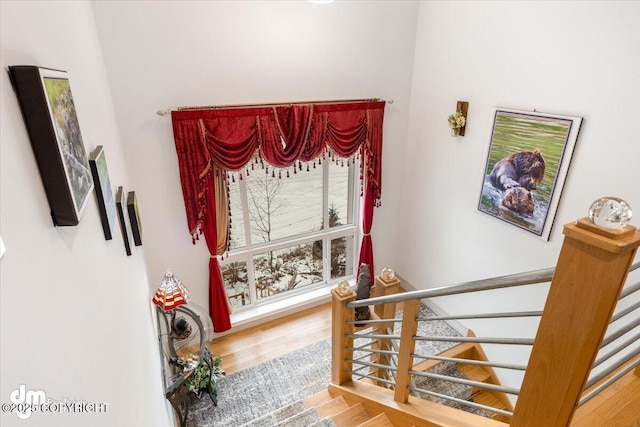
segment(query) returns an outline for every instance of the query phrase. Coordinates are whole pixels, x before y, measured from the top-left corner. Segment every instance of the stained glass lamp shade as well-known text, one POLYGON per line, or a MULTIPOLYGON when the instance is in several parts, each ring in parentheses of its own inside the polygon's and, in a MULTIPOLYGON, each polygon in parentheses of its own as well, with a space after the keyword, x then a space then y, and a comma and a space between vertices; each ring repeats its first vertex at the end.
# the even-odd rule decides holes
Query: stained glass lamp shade
POLYGON ((181 305, 188 303, 188 290, 182 282, 181 282, 169 269, 163 278, 161 283, 154 295, 153 299, 153 303, 157 305, 167 312, 181 305))

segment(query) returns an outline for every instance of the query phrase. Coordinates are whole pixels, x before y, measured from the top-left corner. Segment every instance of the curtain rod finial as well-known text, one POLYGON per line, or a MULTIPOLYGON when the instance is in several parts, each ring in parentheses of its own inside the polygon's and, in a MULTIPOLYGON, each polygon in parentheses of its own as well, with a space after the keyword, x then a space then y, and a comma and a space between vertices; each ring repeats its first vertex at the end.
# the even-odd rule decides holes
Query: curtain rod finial
POLYGON ((155 113, 160 116, 164 116, 170 113, 172 111, 169 109, 165 109, 167 110, 159 110, 155 113))

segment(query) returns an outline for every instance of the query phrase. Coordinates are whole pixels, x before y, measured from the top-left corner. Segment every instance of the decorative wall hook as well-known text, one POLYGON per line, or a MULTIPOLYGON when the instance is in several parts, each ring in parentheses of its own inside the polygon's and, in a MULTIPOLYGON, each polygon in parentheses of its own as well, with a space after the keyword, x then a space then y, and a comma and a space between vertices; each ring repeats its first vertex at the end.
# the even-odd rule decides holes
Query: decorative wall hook
POLYGON ((465 123, 460 130, 459 134, 464 137, 467 122, 467 118, 468 108, 469 103, 465 101, 457 101, 457 104, 456 111, 460 112, 465 119, 465 123))

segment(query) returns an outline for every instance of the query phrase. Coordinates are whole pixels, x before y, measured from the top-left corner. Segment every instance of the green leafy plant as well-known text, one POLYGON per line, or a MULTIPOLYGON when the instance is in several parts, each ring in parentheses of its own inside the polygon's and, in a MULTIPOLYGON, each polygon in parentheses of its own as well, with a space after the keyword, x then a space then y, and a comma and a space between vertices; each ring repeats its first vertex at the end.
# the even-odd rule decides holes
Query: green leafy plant
POLYGON ((221 357, 211 357, 211 365, 203 358, 194 369, 193 372, 185 382, 187 389, 200 397, 203 391, 210 391, 214 397, 217 393, 217 387, 218 379, 226 375, 225 371, 221 369, 221 365, 222 361, 221 357))

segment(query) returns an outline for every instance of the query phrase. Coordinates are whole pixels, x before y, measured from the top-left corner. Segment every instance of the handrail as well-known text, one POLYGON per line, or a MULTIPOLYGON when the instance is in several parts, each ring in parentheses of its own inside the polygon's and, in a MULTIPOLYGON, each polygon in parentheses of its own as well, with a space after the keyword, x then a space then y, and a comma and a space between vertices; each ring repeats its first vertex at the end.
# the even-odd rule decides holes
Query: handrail
POLYGON ((555 268, 547 268, 529 272, 521 273, 465 282, 453 285, 423 290, 419 290, 360 300, 350 302, 345 306, 348 308, 354 308, 396 302, 400 302, 415 299, 431 298, 472 292, 483 291, 540 283, 551 281, 555 268))
MULTIPOLYGON (((638 247, 638 235, 625 230, 624 251, 617 252, 621 246, 620 240, 607 234, 595 233, 588 227, 581 227, 582 220, 565 226, 565 234, 568 238, 580 241, 580 245, 563 245, 557 267, 454 284, 422 290, 386 295, 390 289, 397 289, 401 284, 400 280, 383 276, 376 278, 377 297, 357 301, 354 292, 342 292, 340 288, 334 291, 334 315, 340 328, 335 330, 334 345, 332 377, 341 384, 351 379, 351 373, 362 378, 370 378, 380 384, 395 385, 394 401, 408 403, 409 392, 425 393, 436 397, 436 392, 420 389, 409 383, 417 377, 427 377, 520 396, 517 409, 513 414, 513 425, 525 426, 541 405, 550 408, 540 420, 545 424, 554 420, 562 420, 567 423, 581 398, 588 397, 616 372, 592 373, 593 378, 585 381, 591 390, 583 390, 579 383, 564 394, 555 393, 552 401, 538 393, 538 386, 573 381, 571 375, 586 379, 595 360, 599 364, 618 354, 621 349, 629 350, 637 357, 637 333, 631 340, 621 336, 640 324, 631 319, 630 325, 605 335, 607 323, 617 321, 640 307, 635 300, 615 312, 601 313, 596 317, 581 316, 580 307, 570 306, 572 317, 559 315, 554 317, 554 313, 564 313, 561 308, 585 293, 588 304, 595 305, 599 301, 614 302, 640 290, 640 282, 624 287, 627 274, 640 268, 640 262, 631 263, 634 254, 632 250, 638 247), (459 336, 440 336, 426 332, 417 332, 417 322, 469 319, 487 319, 537 317, 542 316, 540 330, 554 332, 554 325, 563 324, 583 341, 594 342, 589 348, 560 348, 564 362, 553 368, 551 374, 540 375, 538 369, 559 346, 547 339, 535 344, 528 366, 488 362, 484 354, 478 355, 485 360, 466 359, 454 352, 423 356, 414 350, 417 341, 442 341, 455 344, 460 343, 534 345, 534 338, 491 337, 459 336), (551 314, 543 314, 541 310, 517 312, 511 311, 470 314, 422 316, 416 311, 418 300, 515 287, 553 282, 545 306, 551 314), (503 387, 493 376, 488 380, 462 379, 436 373, 425 372, 419 368, 438 364, 419 362, 413 359, 476 365, 484 367, 525 370, 522 389, 503 387), (355 338, 386 341, 379 350, 366 346, 368 357, 350 353, 364 347, 352 344, 355 338), (365 322, 353 320, 353 308, 375 306, 376 319, 365 322), (403 302, 411 308, 410 316, 405 312, 404 319, 394 318, 394 305, 403 302), (595 262, 591 251, 616 254, 613 261, 595 262), (402 335, 387 328, 386 335, 377 325, 403 323, 402 335), (601 339, 604 334, 604 346, 617 340, 612 349, 603 349, 599 356, 596 338, 601 339), (366 332, 357 327, 365 323, 373 329, 366 332), (382 372, 366 373, 367 368, 374 368, 382 372), (397 366, 392 362, 396 357, 403 360, 397 366), (392 375, 397 373, 398 383, 394 384, 392 375), (594 357, 580 357, 581 351, 594 357), (573 316, 577 316, 581 322, 572 322, 573 316), (576 265, 587 267, 577 269, 576 265)), ((618 362, 612 370, 620 370, 620 364, 629 362, 631 356, 627 356, 622 362, 618 362)), ((456 397, 442 395, 446 399, 456 401, 456 397)), ((476 367, 468 372, 476 374, 476 367)), ((513 406, 503 402, 505 408, 513 406)), ((470 404, 462 399, 458 402, 470 404)), ((500 412, 488 407, 489 411, 500 412)))

